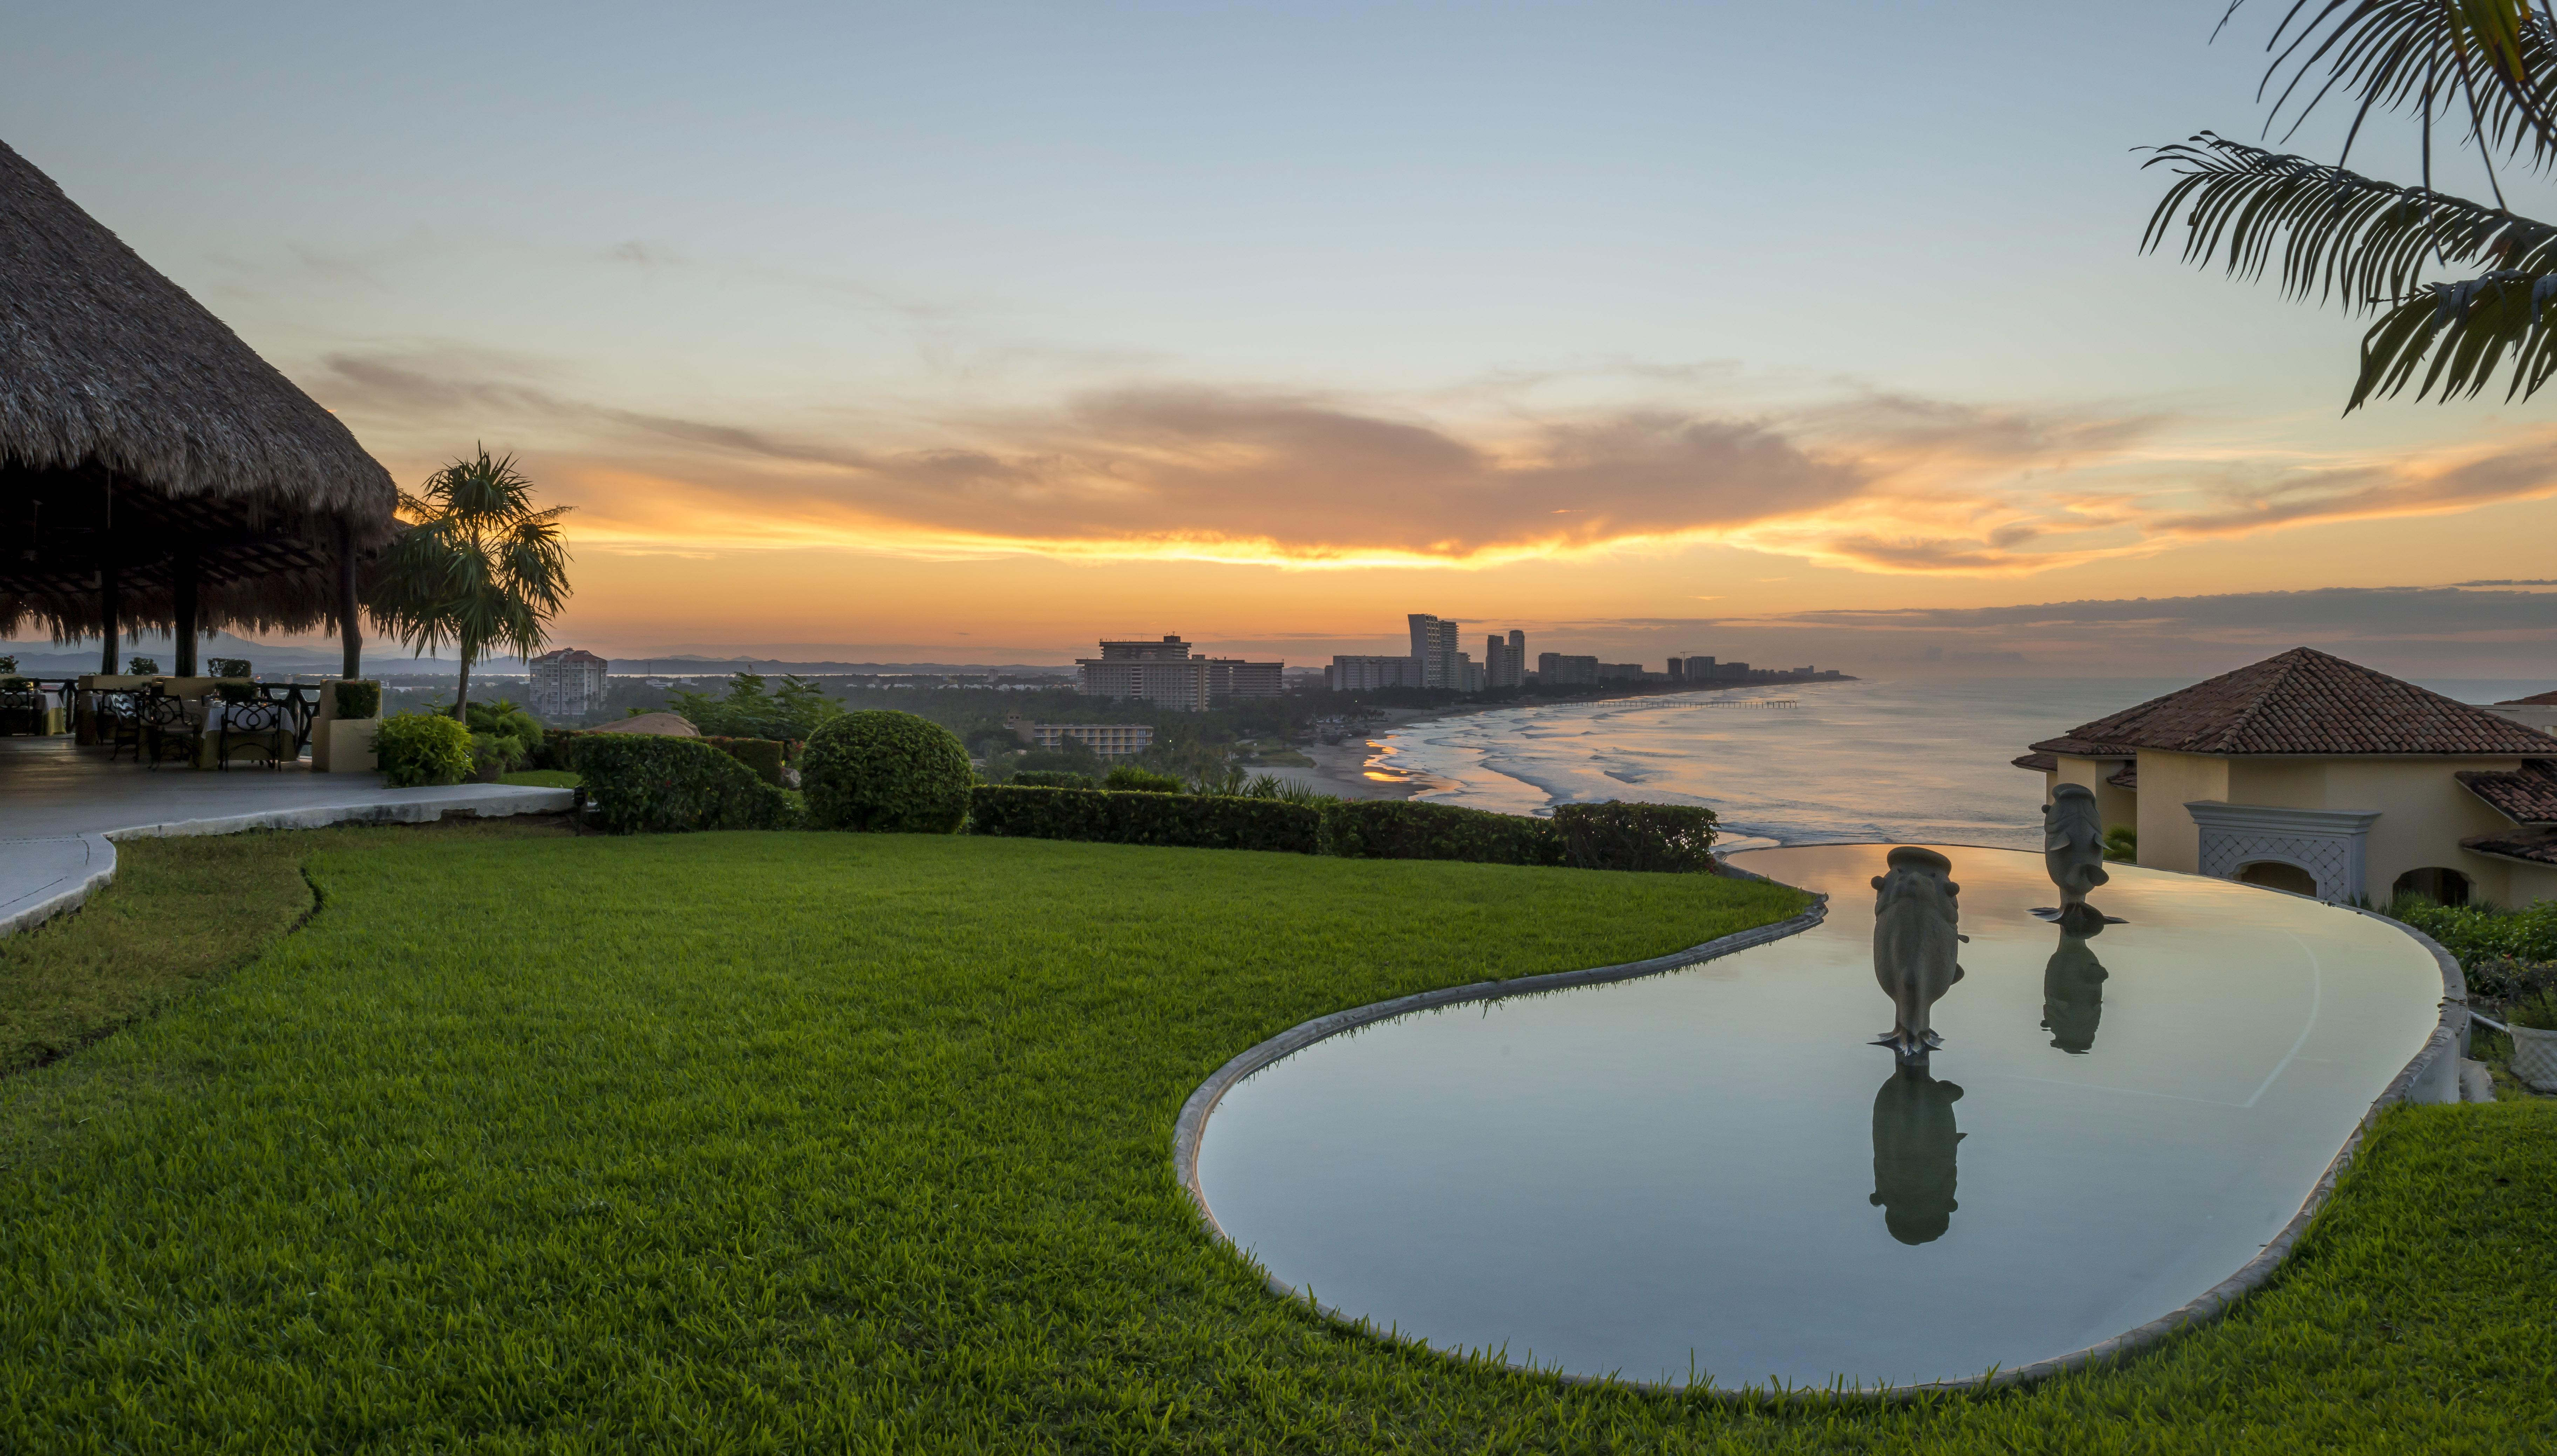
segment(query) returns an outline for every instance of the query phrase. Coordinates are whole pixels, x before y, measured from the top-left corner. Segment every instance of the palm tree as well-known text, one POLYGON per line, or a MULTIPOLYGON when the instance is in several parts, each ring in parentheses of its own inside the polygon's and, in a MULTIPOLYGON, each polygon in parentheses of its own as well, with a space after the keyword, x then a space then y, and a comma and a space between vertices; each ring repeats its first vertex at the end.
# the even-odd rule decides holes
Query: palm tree
POLYGON ((472 460, 458 460, 431 476, 416 495, 401 493, 400 512, 405 528, 382 556, 367 609, 379 627, 421 655, 451 642, 460 648, 460 678, 453 716, 466 721, 471 668, 492 648, 510 649, 527 660, 543 648, 548 623, 568 597, 567 558, 558 523, 569 507, 532 508, 533 483, 515 468, 511 456, 493 460, 482 447, 472 460))
POLYGON ((2511 210, 2504 184, 2557 163, 2557 16, 2540 0, 2292 0, 2267 48, 2273 55, 2258 96, 2280 83, 2265 130, 2288 121, 2283 141, 2331 94, 2355 108, 2343 151, 2332 165, 2229 140, 2207 131, 2158 149, 2146 166, 2165 165, 2177 176, 2144 230, 2142 250, 2156 249, 2182 224, 2184 260, 2254 280, 2277 261, 2285 293, 2378 316, 2362 339, 2360 366, 2346 412, 2418 382, 2418 397, 2472 397, 2508 369, 2507 398, 2529 397, 2557 371, 2557 227, 2511 210), (2379 111, 2404 115, 2421 129, 2421 184, 2413 187, 2358 176, 2345 168, 2363 124, 2379 111), (2436 127, 2442 127, 2482 164, 2491 205, 2435 190, 2433 170, 2436 127))

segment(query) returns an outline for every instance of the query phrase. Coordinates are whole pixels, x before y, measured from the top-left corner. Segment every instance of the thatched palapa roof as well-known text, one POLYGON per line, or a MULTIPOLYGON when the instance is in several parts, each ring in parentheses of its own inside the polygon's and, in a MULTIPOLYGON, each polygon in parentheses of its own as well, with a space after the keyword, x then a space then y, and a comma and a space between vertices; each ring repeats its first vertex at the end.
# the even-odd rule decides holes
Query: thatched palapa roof
POLYGON ((378 547, 394 533, 395 484, 344 426, 254 352, 228 327, 138 256, 9 146, 0 143, 0 634, 34 617, 63 639, 98 630, 100 567, 116 566, 125 625, 171 626, 180 562, 192 558, 199 585, 199 626, 303 629, 328 620, 335 605, 340 522, 350 527, 358 548, 378 547))

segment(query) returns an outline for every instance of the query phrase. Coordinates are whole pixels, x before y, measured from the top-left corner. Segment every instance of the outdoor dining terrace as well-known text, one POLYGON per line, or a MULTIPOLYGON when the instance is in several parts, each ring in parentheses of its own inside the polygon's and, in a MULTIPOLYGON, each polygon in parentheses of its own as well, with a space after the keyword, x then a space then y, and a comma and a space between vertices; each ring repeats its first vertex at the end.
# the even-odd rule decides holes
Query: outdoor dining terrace
POLYGON ((219 695, 71 686, 66 708, 63 688, 49 683, 41 693, 46 715, 95 726, 94 742, 73 731, 0 736, 0 935, 21 930, 75 907, 114 877, 117 839, 326 827, 341 823, 432 822, 450 815, 495 817, 566 812, 574 791, 489 783, 393 788, 369 764, 335 772, 320 771, 306 752, 319 685, 259 683, 257 698, 227 702, 219 695), (153 717, 198 712, 183 730, 155 727, 153 717), (154 757, 153 746, 182 748, 192 758, 154 757), (117 736, 139 731, 142 751, 117 736))

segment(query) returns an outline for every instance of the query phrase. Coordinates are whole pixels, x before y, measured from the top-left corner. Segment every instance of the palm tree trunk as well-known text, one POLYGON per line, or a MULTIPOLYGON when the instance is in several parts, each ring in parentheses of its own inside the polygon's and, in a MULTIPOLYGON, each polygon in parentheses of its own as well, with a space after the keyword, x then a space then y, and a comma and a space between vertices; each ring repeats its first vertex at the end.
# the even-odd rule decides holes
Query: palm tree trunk
POLYGON ((472 654, 469 646, 463 646, 461 654, 457 698, 453 713, 455 719, 468 725, 467 704, 472 654))

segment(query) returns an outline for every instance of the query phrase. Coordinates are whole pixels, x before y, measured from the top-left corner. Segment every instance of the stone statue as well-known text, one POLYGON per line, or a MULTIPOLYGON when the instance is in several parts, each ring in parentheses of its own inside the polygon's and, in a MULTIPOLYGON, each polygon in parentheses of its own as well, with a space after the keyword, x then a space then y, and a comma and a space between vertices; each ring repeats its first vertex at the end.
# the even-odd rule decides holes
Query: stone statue
POLYGON ((2101 818, 2093 792, 2082 784, 2062 784, 2055 788, 2052 801, 2044 806, 2046 868, 2052 880, 2062 893, 2062 911, 2085 902, 2090 890, 2107 882, 2101 818))
POLYGON ((2087 894, 2110 879, 2104 867, 2103 829, 2094 794, 2083 785, 2065 784, 2055 787, 2052 802, 2044 806, 2046 871, 2061 892, 2062 905, 2031 910, 2035 917, 2059 923, 2068 935, 2085 938, 2098 934, 2104 925, 2123 923, 2086 903, 2087 894))
POLYGON ((1874 960, 1877 981, 1896 1006, 1895 1025, 1874 1044, 1890 1046, 1902 1060, 1919 1059, 1943 1043, 1930 1027, 1930 1007, 1964 974, 1957 963, 1958 944, 1968 939, 1958 934, 1957 885, 1950 879, 1951 860, 1931 850, 1903 846, 1889 851, 1887 873, 1870 881, 1877 892, 1874 960))
POLYGON ((1965 1135, 1957 1130, 1952 1105, 1964 1094, 1958 1085, 1933 1080, 1923 1059, 1899 1064, 1877 1093, 1872 1112, 1874 1191, 1867 1202, 1884 1209, 1886 1228, 1894 1239, 1909 1246, 1931 1242, 1947 1234, 1956 1204, 1956 1144, 1965 1135))
POLYGON ((2109 977, 2083 936, 2064 932, 2058 948, 2046 965, 2042 1026, 2052 1032, 2051 1045, 2075 1056, 2090 1052, 2101 1016, 2102 983, 2109 977))

